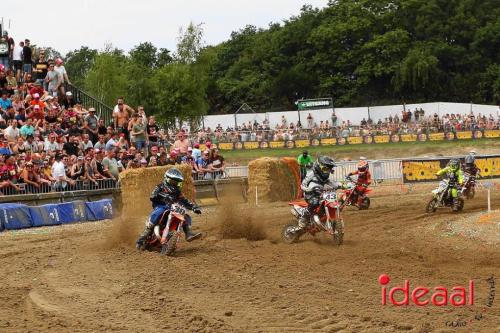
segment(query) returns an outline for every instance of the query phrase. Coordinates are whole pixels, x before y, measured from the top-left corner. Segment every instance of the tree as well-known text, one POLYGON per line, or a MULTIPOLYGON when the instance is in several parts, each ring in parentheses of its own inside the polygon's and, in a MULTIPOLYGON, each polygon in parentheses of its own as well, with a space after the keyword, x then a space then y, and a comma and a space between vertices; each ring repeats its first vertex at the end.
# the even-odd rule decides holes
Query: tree
POLYGON ((121 50, 113 49, 111 45, 108 45, 103 52, 101 52, 95 56, 93 64, 87 74, 85 81, 85 86, 89 93, 91 94, 108 105, 114 105, 117 96, 127 96, 127 86, 128 80, 124 69, 126 66, 128 61, 121 50))
POLYGON ((85 46, 83 46, 78 50, 71 51, 66 54, 65 60, 65 67, 72 82, 76 86, 85 89, 85 79, 89 71, 93 64, 95 58, 98 53, 98 51, 94 49, 91 49, 85 46))
POLYGON ((158 112, 159 121, 167 126, 172 127, 176 125, 176 119, 182 121, 192 121, 199 118, 206 113, 208 106, 206 100, 204 83, 198 79, 190 66, 182 63, 172 63, 160 68, 155 74, 154 79, 155 94, 156 98, 155 103, 160 111, 158 112))
POLYGON ((180 27, 178 41, 177 45, 176 60, 182 63, 191 64, 195 62, 200 53, 202 49, 204 44, 203 39, 203 24, 196 25, 192 22, 185 29, 180 27))

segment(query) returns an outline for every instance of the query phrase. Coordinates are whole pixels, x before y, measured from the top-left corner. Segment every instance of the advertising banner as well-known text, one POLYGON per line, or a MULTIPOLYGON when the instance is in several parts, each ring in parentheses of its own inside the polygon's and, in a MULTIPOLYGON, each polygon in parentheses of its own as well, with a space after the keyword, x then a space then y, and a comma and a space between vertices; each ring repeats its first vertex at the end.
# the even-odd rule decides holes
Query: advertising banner
POLYGON ((349 137, 347 141, 348 141, 348 144, 353 145, 358 144, 362 144, 363 142, 363 137, 349 137))
MULTIPOLYGON (((412 159, 402 160, 402 165, 403 179, 404 183, 426 182, 439 180, 439 177, 435 174, 443 168, 445 168, 449 161, 449 158, 442 158, 438 159, 412 159)), ((493 156, 476 156, 476 166, 481 170, 480 173, 482 178, 500 178, 500 155, 493 156)), ((463 158, 461 162, 463 164, 463 158)))
POLYGON ((320 140, 322 146, 331 145, 336 145, 337 143, 337 139, 335 138, 323 138, 322 140, 321 138, 321 142, 320 140))
POLYGON ((456 134, 456 138, 460 140, 461 139, 472 139, 473 137, 473 133, 468 131, 466 132, 457 132, 456 134))
POLYGON ((235 147, 233 147, 233 143, 219 143, 218 145, 218 149, 223 150, 231 150, 235 147))
POLYGON ((500 130, 485 130, 484 133, 484 137, 487 138, 500 138, 500 130))
POLYGON ((375 143, 386 143, 390 142, 390 136, 388 135, 377 135, 379 136, 374 136, 373 139, 375 143))
POLYGON ((258 149, 259 147, 259 142, 244 142, 243 144, 243 148, 246 149, 258 149))
POLYGON ((440 141, 444 140, 444 133, 430 133, 428 136, 430 141, 440 141))
POLYGON ((310 141, 306 139, 302 140, 295 140, 295 147, 298 148, 309 147, 310 145, 310 141))
POLYGON ((411 134, 403 134, 405 135, 401 135, 400 138, 402 142, 416 142, 417 140, 417 135, 411 134))

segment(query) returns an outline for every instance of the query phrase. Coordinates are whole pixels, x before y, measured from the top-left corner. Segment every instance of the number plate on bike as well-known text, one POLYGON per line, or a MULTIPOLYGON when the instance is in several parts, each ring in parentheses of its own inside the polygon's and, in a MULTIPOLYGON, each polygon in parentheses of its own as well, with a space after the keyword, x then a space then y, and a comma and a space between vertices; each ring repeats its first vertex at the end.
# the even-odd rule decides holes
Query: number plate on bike
POLYGON ((182 207, 177 205, 174 205, 172 208, 172 210, 173 212, 178 214, 180 215, 184 215, 186 214, 186 210, 182 207))
POLYGON ((336 192, 332 192, 334 191, 330 192, 325 192, 323 195, 323 199, 332 202, 330 201, 335 201, 337 198, 336 192))

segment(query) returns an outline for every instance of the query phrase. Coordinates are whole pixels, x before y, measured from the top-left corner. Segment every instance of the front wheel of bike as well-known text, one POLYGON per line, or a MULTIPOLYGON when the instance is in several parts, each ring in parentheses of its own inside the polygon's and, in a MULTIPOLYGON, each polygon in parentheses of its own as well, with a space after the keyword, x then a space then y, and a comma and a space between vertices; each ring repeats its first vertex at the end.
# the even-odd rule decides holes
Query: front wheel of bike
POLYGON ((285 243, 290 244, 297 242, 301 236, 305 233, 305 231, 299 227, 295 221, 292 221, 285 225, 282 230, 282 238, 285 243))
POLYGON ((364 197, 360 205, 359 206, 359 210, 365 210, 369 209, 370 205, 370 198, 368 197, 364 197))
POLYGON ((437 198, 432 198, 428 203, 426 207, 426 212, 429 213, 433 213, 435 212, 437 208, 438 202, 437 198))
POLYGON ((162 255, 171 256, 173 255, 176 249, 176 245, 178 238, 179 237, 175 234, 169 238, 167 242, 162 245, 161 252, 162 255))
POLYGON ((333 241, 335 245, 339 246, 343 244, 344 231, 343 228, 339 222, 335 223, 333 237, 333 241))

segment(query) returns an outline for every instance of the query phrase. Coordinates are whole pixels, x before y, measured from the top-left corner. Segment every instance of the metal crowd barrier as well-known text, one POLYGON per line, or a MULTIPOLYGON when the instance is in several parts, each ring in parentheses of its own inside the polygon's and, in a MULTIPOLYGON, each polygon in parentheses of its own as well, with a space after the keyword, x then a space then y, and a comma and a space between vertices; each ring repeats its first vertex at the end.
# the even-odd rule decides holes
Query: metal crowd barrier
POLYGON ((46 184, 40 184, 40 187, 36 187, 32 185, 24 183, 20 183, 14 184, 19 187, 19 191, 9 185, 0 190, 3 195, 14 195, 35 194, 39 194, 57 192, 86 191, 109 189, 120 189, 120 183, 112 179, 102 179, 95 182, 87 180, 77 180, 75 184, 71 185, 68 183, 55 183, 50 185, 46 184))

